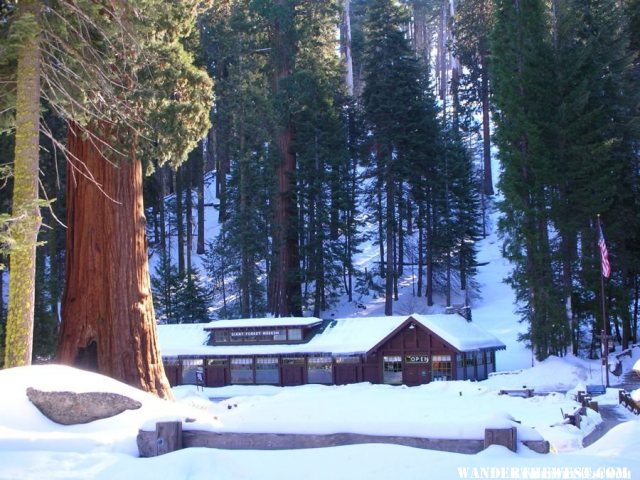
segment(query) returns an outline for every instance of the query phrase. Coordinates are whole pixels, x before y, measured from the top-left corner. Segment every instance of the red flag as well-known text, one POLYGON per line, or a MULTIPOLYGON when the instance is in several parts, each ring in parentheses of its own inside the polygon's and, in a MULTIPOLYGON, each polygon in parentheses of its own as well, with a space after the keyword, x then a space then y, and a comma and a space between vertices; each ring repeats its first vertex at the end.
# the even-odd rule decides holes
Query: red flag
POLYGON ((611 268, 609 260, 607 247, 605 241, 600 222, 598 222, 599 237, 598 244, 600 250, 601 262, 601 272, 603 277, 608 278, 611 276, 611 268))

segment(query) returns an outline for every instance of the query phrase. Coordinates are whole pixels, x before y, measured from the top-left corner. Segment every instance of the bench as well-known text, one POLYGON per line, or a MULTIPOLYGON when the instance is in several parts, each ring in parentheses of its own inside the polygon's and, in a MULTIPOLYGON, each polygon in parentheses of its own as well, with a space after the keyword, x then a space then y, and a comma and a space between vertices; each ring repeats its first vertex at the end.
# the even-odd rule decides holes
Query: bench
POLYGON ((586 391, 587 395, 592 396, 594 396, 606 394, 606 387, 603 385, 591 384, 593 385, 587 385, 586 387, 586 391))
POLYGON ((534 390, 533 388, 524 388, 520 389, 502 389, 499 391, 499 395, 506 395, 518 397, 529 398, 533 396, 534 390))

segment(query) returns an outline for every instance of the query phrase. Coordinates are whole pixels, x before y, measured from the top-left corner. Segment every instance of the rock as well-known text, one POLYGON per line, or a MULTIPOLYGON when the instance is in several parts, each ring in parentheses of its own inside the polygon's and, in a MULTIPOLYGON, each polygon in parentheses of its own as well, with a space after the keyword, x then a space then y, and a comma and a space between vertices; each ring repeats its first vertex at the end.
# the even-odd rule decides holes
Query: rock
POLYGON ((27 387, 27 397, 40 411, 44 415, 51 420, 62 425, 71 425, 88 423, 97 420, 112 417, 126 410, 133 410, 141 407, 141 403, 123 395, 105 392, 97 392, 77 393, 65 391, 59 392, 47 392, 27 387))

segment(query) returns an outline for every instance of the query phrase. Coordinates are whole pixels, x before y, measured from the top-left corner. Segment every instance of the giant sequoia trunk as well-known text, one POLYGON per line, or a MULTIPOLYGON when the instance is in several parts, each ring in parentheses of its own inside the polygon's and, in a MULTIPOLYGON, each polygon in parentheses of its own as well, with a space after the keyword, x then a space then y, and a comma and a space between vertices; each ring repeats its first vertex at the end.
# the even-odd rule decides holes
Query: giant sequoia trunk
MULTIPOLYGON (((269 310, 276 316, 302 316, 300 271, 299 258, 299 243, 297 225, 298 212, 294 176, 297 168, 296 157, 293 146, 295 128, 290 112, 282 112, 281 124, 276 134, 276 142, 280 158, 276 168, 277 190, 274 200, 273 260, 269 288, 269 310)), ((291 23, 279 18, 274 22, 274 46, 276 66, 274 70, 273 89, 276 95, 283 95, 284 91, 283 83, 292 73, 292 59, 295 49, 291 23)), ((282 0, 278 0, 277 5, 283 9, 287 8, 287 15, 293 17, 293 7, 282 0)))
POLYGON ((143 206, 141 163, 135 160, 110 163, 90 139, 83 137, 75 125, 69 129, 68 148, 77 161, 69 162, 67 188, 67 236, 66 283, 62 307, 63 318, 58 349, 58 358, 61 362, 91 369, 165 398, 171 398, 171 392, 157 347, 155 319, 150 286, 143 206))

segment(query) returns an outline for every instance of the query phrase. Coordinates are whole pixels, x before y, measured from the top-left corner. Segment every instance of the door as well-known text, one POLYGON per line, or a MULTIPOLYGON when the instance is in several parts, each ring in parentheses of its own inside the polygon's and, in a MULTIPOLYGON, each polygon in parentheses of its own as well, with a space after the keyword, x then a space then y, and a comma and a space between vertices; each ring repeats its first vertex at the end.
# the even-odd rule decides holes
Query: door
POLYGON ((303 384, 303 366, 295 365, 284 365, 282 368, 282 386, 294 386, 303 384))
POLYGON ((219 387, 227 385, 227 371, 226 367, 214 366, 208 366, 206 369, 206 386, 211 387, 219 387))
POLYGON ((429 376, 428 365, 424 364, 418 365, 413 365, 409 364, 405 365, 403 373, 403 384, 410 386, 414 386, 429 383, 429 376))
POLYGON ((335 383, 339 385, 344 384, 358 383, 358 365, 350 364, 336 364, 335 369, 335 383))

